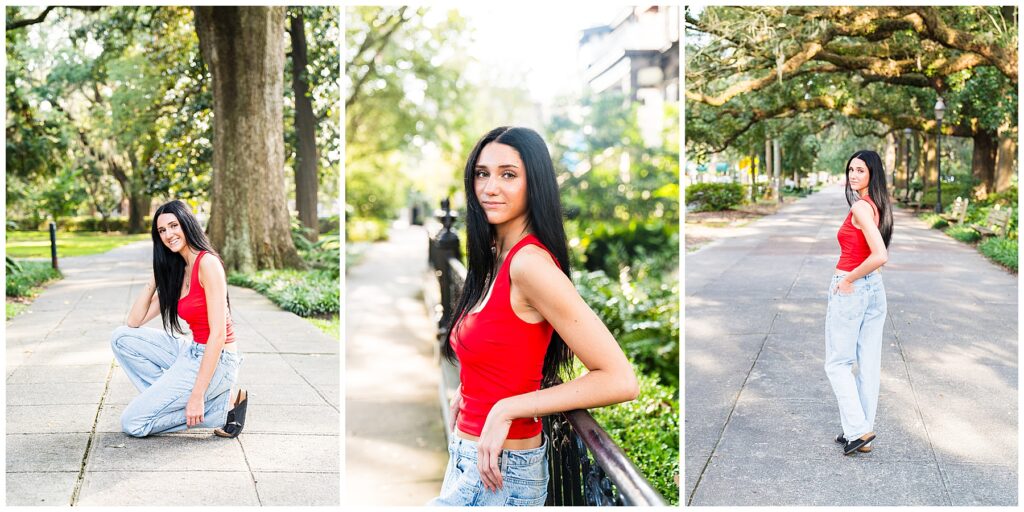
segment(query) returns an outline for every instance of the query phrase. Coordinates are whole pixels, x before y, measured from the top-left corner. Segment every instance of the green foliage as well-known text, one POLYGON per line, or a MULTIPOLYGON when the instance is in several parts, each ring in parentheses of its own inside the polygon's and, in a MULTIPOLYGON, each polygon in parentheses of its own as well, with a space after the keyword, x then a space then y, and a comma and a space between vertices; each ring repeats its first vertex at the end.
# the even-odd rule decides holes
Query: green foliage
POLYGON ((679 488, 674 481, 679 475, 679 395, 676 387, 664 385, 655 377, 638 372, 640 394, 636 400, 611 406, 591 410, 593 416, 614 441, 625 450, 627 455, 656 490, 672 505, 679 504, 679 488))
POLYGON ((594 310, 616 339, 629 359, 644 373, 656 375, 661 381, 674 386, 678 386, 679 358, 679 291, 677 275, 651 275, 641 280, 635 279, 624 271, 618 282, 611 280, 601 271, 587 273, 574 272, 574 280, 581 297, 594 310))
POLYGON ((461 130, 467 122, 466 96, 472 90, 463 73, 468 57, 465 52, 469 44, 466 22, 456 10, 444 11, 410 7, 353 7, 345 10, 345 78, 346 82, 345 115, 346 230, 351 231, 353 219, 393 219, 406 200, 412 175, 425 158, 423 150, 429 146, 443 154, 465 158, 461 130))
POLYGON ((934 229, 943 229, 950 225, 946 220, 941 218, 938 214, 933 213, 919 214, 919 218, 925 222, 930 227, 934 229))
POLYGON ((340 315, 336 314, 326 318, 308 317, 307 320, 333 339, 340 339, 340 315))
POLYGON ((6 315, 6 320, 9 320, 20 314, 27 309, 27 305, 19 302, 7 301, 5 311, 6 315))
POLYGON ((330 271, 337 279, 340 275, 340 236, 336 233, 320 235, 315 243, 306 238, 310 230, 302 225, 298 218, 294 216, 291 220, 291 231, 293 242, 304 261, 313 268, 330 271))
POLYGON ((976 242, 982 238, 978 232, 968 226, 962 225, 953 225, 944 231, 946 234, 957 240, 965 243, 972 244, 976 242))
POLYGON ((11 262, 8 260, 6 279, 6 297, 32 297, 37 292, 36 288, 52 280, 62 278, 62 274, 51 266, 50 262, 24 261, 15 263, 21 268, 11 273, 11 262))
POLYGON ((988 258, 1016 272, 1018 269, 1018 240, 1001 237, 992 237, 984 240, 978 246, 979 251, 988 258))
POLYGON ((371 242, 388 240, 388 227, 389 223, 387 220, 372 218, 352 218, 350 217, 345 220, 347 225, 346 232, 346 240, 349 242, 371 242))
POLYGON ((742 204, 744 199, 744 187, 739 183, 696 183, 686 187, 685 192, 687 205, 696 205, 694 211, 718 211, 731 209, 742 204))
POLYGON ((304 317, 340 314, 340 298, 339 281, 337 275, 328 270, 304 270, 284 269, 282 270, 262 270, 252 274, 231 273, 228 278, 229 284, 253 289, 267 297, 281 308, 304 317))

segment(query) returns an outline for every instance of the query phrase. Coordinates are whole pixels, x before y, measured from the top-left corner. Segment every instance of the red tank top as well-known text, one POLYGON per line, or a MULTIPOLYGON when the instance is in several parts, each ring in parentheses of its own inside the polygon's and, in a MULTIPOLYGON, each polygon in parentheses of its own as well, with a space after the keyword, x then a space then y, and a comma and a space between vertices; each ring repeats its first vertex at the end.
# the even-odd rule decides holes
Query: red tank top
MULTIPOLYGON (((512 259, 521 248, 531 244, 539 246, 550 253, 533 234, 529 234, 510 250, 497 273, 492 292, 482 310, 466 314, 456 328, 451 342, 460 362, 460 374, 462 386, 462 402, 457 424, 460 431, 479 437, 489 412, 499 399, 537 391, 541 387, 543 362, 554 329, 546 320, 533 324, 524 321, 517 316, 511 307, 510 296, 511 280, 509 270, 512 259)), ((542 431, 542 422, 529 418, 513 419, 507 439, 524 439, 534 437, 542 431)))
MULTIPOLYGON (((206 344, 210 334, 210 330, 205 290, 200 283, 198 272, 201 260, 208 251, 201 251, 197 256, 194 262, 190 277, 189 293, 184 297, 180 298, 178 304, 178 315, 187 322, 192 332, 195 343, 206 344)), ((230 313, 225 310, 226 322, 226 343, 231 343, 235 341, 230 313)))
MULTIPOLYGON (((840 259, 836 266, 837 269, 848 272, 853 270, 867 259, 872 254, 862 230, 853 225, 852 220, 852 207, 850 212, 838 231, 837 236, 841 251, 840 259)), ((866 200, 871 206, 876 215, 878 209, 869 196, 863 196, 862 200, 866 200)))

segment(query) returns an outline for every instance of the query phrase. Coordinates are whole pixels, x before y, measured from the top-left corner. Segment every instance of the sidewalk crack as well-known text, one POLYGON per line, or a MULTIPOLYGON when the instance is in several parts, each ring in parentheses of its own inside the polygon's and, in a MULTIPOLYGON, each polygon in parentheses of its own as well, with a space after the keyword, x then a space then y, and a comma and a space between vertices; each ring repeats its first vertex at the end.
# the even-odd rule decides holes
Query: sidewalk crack
POLYGON ((772 319, 770 326, 752 363, 746 374, 739 390, 736 395, 728 414, 713 448, 701 469, 694 486, 687 500, 687 506, 691 506, 704 475, 708 468, 724 436, 724 434, 730 422, 741 395, 746 386, 748 380, 768 340, 774 329, 774 325, 781 313, 776 312, 772 319))
POLYGON ((115 364, 113 360, 111 360, 102 395, 100 400, 81 463, 80 469, 73 491, 70 501, 70 506, 76 506, 79 498, 84 479, 91 450, 96 434, 99 418, 107 395, 109 391, 110 383, 113 375, 115 364))
POLYGON ((900 353, 900 355, 912 394, 914 400, 915 408, 921 422, 932 458, 938 473, 940 482, 942 486, 944 499, 947 505, 952 505, 952 501, 943 471, 938 459, 928 426, 925 420, 918 395, 901 340, 896 325, 893 315, 888 315, 888 319, 893 336, 900 353))

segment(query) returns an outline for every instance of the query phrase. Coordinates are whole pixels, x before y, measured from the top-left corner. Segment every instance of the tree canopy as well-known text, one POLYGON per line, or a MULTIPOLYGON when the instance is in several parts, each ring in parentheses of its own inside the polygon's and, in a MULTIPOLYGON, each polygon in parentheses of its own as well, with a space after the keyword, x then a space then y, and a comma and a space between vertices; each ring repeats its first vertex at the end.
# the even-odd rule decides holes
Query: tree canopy
MULTIPOLYGON (((933 106, 941 95, 947 108, 942 134, 975 139, 976 151, 991 151, 991 162, 996 159, 991 141, 1016 137, 1017 101, 1017 9, 1013 7, 708 7, 699 12, 687 12, 687 146, 697 160, 730 147, 754 148, 767 137, 775 137, 792 130, 801 137, 815 134, 838 123, 858 133, 873 133, 880 137, 908 128, 921 133, 936 133, 937 126, 933 106)), ((800 145, 788 144, 786 153, 800 152, 800 145)), ((977 167, 973 170, 984 182, 986 169, 977 167)), ((976 159, 977 166, 987 165, 985 159, 976 159)))

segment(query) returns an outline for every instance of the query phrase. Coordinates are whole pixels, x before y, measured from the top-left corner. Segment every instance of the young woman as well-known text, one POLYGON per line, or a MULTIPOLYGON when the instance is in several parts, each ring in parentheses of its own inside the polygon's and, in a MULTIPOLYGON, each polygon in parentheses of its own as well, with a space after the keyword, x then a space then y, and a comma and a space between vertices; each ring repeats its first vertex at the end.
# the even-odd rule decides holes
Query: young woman
POLYGON ((851 208, 837 235, 841 253, 829 290, 826 323, 826 344, 825 369, 838 402, 843 432, 834 439, 843 446, 845 455, 872 450, 869 444, 875 437, 873 430, 879 392, 882 334, 887 311, 886 295, 879 268, 887 262, 887 252, 893 229, 892 213, 882 161, 876 152, 863 150, 857 152, 849 159, 846 170, 846 196, 851 208), (855 362, 858 367, 857 375, 851 372, 855 362))
POLYGON ((541 416, 565 411, 598 407, 635 399, 639 388, 633 369, 607 328, 584 302, 570 281, 569 262, 558 189, 550 154, 542 138, 530 129, 502 127, 490 131, 477 143, 467 161, 464 177, 467 203, 467 275, 463 292, 456 306, 444 354, 460 361, 461 388, 452 401, 452 438, 449 462, 440 495, 431 505, 543 505, 547 494, 546 442, 542 434, 541 416), (584 375, 563 384, 559 375, 570 370, 573 353, 590 370, 584 375))
POLYGON ((175 200, 163 205, 154 213, 152 226, 153 250, 153 275, 129 312, 127 324, 114 330, 111 342, 115 358, 141 394, 126 407, 121 418, 123 432, 136 437, 183 430, 187 428, 216 428, 215 435, 235 438, 243 428, 248 394, 243 390, 233 391, 241 358, 232 328, 224 267, 197 221, 183 202, 175 200), (163 330, 140 327, 159 314, 162 318, 163 330), (179 316, 187 322, 192 332, 192 341, 178 337, 184 333, 178 321, 179 316))

